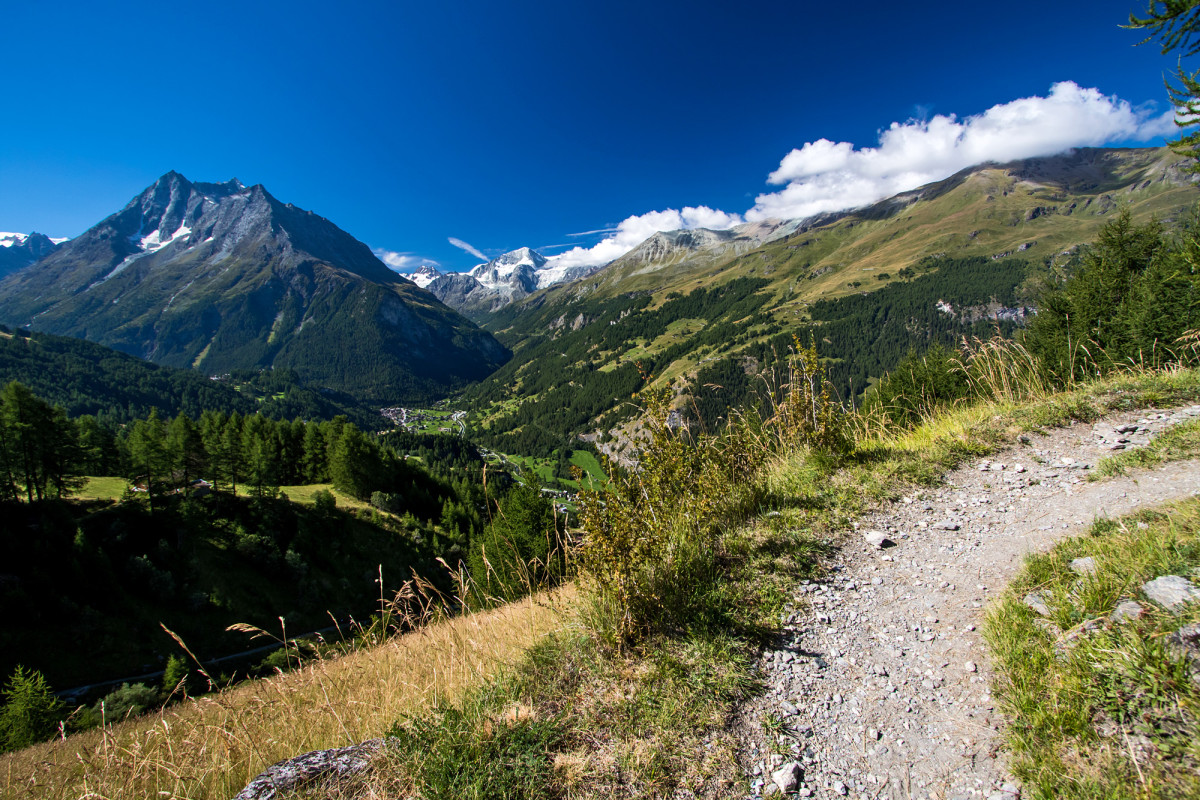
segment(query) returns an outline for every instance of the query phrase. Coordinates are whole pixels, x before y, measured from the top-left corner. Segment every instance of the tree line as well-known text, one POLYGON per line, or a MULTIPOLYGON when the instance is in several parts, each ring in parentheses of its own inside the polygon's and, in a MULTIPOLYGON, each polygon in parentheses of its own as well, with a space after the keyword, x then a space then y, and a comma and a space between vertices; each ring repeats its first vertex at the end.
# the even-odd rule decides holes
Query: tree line
POLYGON ((71 419, 91 415, 107 424, 120 425, 148 415, 153 407, 163 414, 185 413, 195 418, 208 409, 245 414, 260 413, 273 419, 330 419, 340 414, 364 428, 380 425, 379 413, 346 394, 307 385, 293 369, 239 370, 213 378, 193 370, 158 365, 86 340, 0 326, 0 385, 17 380, 41 398, 62 408, 71 419))
MULTIPOLYGON (((1122 369, 1158 368, 1172 363, 1196 361, 1200 342, 1200 218, 1195 211, 1173 228, 1155 220, 1138 225, 1127 210, 1122 210, 1102 228, 1095 241, 1081 249, 1056 272, 1041 277, 1034 289, 1037 311, 1027 328, 1011 332, 1013 343, 1027 354, 1024 361, 1042 384, 1058 388, 1122 369)), ((935 341, 928 350, 914 346, 877 384, 866 398, 868 407, 884 410, 894 422, 912 425, 933 410, 977 395, 977 382, 972 379, 971 358, 979 346, 961 338, 956 342, 935 341)))

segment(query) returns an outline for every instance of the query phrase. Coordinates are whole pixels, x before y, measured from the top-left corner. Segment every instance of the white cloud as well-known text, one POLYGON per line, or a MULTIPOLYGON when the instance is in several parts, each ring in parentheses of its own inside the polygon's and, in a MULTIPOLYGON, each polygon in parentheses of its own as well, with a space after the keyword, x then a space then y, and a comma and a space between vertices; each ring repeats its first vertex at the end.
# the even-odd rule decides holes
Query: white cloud
POLYGON ((463 240, 453 237, 448 237, 448 242, 454 246, 459 248, 471 254, 485 262, 489 261, 489 258, 476 248, 463 240))
POLYGON ((894 123, 879 135, 879 146, 856 149, 852 144, 821 139, 789 152, 768 179, 772 184, 786 184, 782 190, 758 196, 756 205, 745 214, 748 220, 801 218, 820 213, 859 207, 949 176, 965 168, 989 161, 1004 161, 1056 154, 1075 147, 1103 145, 1115 141, 1144 141, 1174 134, 1173 110, 1160 115, 1071 82, 1054 83, 1048 96, 1021 98, 959 121, 955 116, 938 115, 929 120, 894 123))
POLYGON ((566 234, 567 236, 576 237, 589 236, 589 235, 613 233, 617 231, 617 226, 608 227, 599 229, 566 234))
POLYGON ((389 267, 399 273, 409 273, 424 265, 437 267, 437 262, 418 256, 413 253, 392 251, 381 248, 373 248, 373 253, 389 267))
POLYGON ((555 264, 563 266, 594 266, 607 263, 625 254, 657 232, 696 228, 725 229, 741 223, 742 219, 739 215, 731 214, 705 206, 687 207, 681 210, 668 209, 629 217, 617 225, 613 234, 590 248, 577 247, 553 257, 555 264))

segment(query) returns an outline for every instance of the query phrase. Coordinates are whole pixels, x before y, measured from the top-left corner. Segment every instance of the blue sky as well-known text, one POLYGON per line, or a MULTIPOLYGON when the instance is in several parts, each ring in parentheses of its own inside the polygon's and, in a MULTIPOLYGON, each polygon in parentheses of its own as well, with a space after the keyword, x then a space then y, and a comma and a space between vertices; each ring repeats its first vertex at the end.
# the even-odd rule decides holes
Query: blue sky
POLYGON ((404 266, 428 260, 448 269, 467 269, 479 259, 449 241, 454 238, 491 257, 523 245, 597 261, 660 226, 728 224, 746 218, 829 206, 832 196, 864 197, 947 169, 976 154, 1087 144, 1162 144, 1163 76, 1176 62, 1119 25, 1144 1, 1068 0, 982 4, 907 3, 505 2, 216 2, 204 3, 18 3, 5 9, 0 71, 6 78, 0 110, 0 230, 75 236, 119 207, 171 168, 196 181, 262 183, 279 199, 315 211, 404 266))

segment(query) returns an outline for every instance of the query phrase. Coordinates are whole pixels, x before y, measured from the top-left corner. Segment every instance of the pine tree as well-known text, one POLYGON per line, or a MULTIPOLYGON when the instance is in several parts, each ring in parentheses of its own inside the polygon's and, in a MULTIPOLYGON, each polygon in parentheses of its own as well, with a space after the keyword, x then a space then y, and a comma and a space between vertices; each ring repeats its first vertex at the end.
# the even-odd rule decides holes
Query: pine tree
POLYGON ((36 670, 27 670, 18 664, 2 692, 5 704, 0 713, 0 744, 6 750, 15 750, 50 738, 65 715, 65 706, 53 693, 44 676, 36 670))
POLYGON ((153 409, 146 419, 137 421, 133 424, 129 438, 130 455, 133 472, 131 477, 144 479, 151 512, 153 513, 155 496, 160 492, 163 482, 170 472, 170 468, 166 444, 166 429, 158 414, 157 409, 153 409))
MULTIPOLYGON (((1162 55, 1179 50, 1180 62, 1174 74, 1174 81, 1166 80, 1169 97, 1176 108, 1176 126, 1185 130, 1200 125, 1200 70, 1188 71, 1182 66, 1182 58, 1196 55, 1200 50, 1200 0, 1150 0, 1145 18, 1130 14, 1128 28, 1150 33, 1140 44, 1155 40, 1160 43, 1162 55)), ((1196 160, 1187 170, 1193 173, 1200 173, 1200 130, 1193 130, 1170 143, 1171 148, 1196 160)))

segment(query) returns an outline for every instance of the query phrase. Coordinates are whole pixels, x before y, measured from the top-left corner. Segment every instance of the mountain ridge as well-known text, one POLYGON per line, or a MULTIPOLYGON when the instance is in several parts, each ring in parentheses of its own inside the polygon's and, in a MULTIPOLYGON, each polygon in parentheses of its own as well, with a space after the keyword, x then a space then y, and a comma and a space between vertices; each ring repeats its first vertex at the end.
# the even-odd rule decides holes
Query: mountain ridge
POLYGON ((0 232, 0 279, 31 265, 41 258, 53 252, 64 242, 69 240, 65 238, 52 238, 37 232, 28 234, 5 232, 0 232))
POLYGON ((241 368, 292 367, 306 379, 368 398, 393 401, 443 394, 484 376, 506 359, 507 351, 488 334, 388 268, 366 246, 321 216, 275 199, 261 184, 247 187, 235 179, 222 183, 193 183, 172 170, 118 211, 33 265, 0 281, 0 322, 84 338, 169 366, 191 367, 213 374, 241 368))
POLYGON ((988 335, 976 326, 1020 324, 1032 300, 1029 287, 1056 275, 1123 205, 1137 222, 1177 219, 1200 200, 1194 179, 1182 172, 1183 159, 1167 149, 1085 149, 1061 156, 979 166, 861 209, 832 213, 744 232, 695 230, 659 234, 588 277, 541 291, 479 319, 514 349, 514 359, 469 391, 484 443, 506 452, 548 453, 583 433, 593 440, 612 434, 622 400, 651 381, 674 386, 681 407, 702 409, 708 423, 727 407, 746 403, 773 363, 793 345, 792 336, 815 343, 839 392, 850 398, 894 366, 910 345, 922 349, 934 340, 948 345, 961 335, 988 335))

